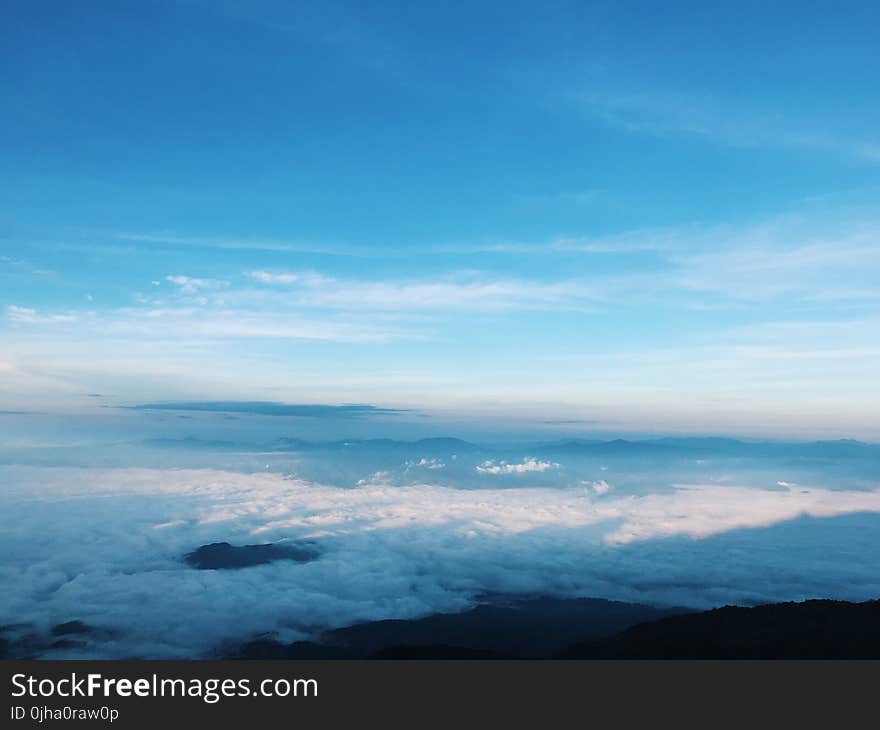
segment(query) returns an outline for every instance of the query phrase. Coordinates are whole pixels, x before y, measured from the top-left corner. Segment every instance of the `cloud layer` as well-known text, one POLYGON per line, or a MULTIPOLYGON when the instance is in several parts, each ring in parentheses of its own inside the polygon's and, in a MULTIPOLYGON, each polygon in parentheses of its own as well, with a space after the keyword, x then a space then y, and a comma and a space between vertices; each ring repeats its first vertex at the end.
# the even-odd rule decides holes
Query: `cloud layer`
POLYGON ((100 656, 205 656, 224 643, 271 631, 286 641, 310 636, 317 630, 364 620, 461 610, 483 591, 592 596, 698 606, 804 598, 819 595, 861 599, 880 595, 875 566, 880 553, 868 515, 880 515, 880 491, 837 491, 793 485, 764 490, 746 485, 690 484, 651 494, 623 494, 598 481, 590 489, 517 486, 468 490, 422 482, 394 487, 380 479, 366 480, 357 488, 343 488, 275 474, 209 470, 0 467, 5 488, 0 519, 4 537, 0 571, 4 585, 16 587, 0 598, 0 623, 30 622, 36 632, 74 618, 103 629, 80 654, 100 656), (201 544, 218 541, 245 544, 307 538, 320 546, 322 557, 311 563, 278 562, 237 571, 193 571, 180 558, 201 544), (799 522, 812 518, 817 521, 801 531, 799 522))

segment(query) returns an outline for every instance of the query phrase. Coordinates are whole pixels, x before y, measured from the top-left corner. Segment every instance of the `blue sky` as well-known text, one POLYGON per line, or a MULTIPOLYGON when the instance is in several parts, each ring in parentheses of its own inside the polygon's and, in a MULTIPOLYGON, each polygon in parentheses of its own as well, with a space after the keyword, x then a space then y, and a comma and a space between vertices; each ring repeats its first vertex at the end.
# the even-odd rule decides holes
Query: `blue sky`
POLYGON ((0 145, 0 409, 87 412, 100 403, 126 405, 161 400, 229 400, 373 404, 476 419, 584 419, 607 430, 880 437, 875 415, 880 407, 880 176, 879 11, 875 3, 729 3, 504 3, 282 3, 218 2, 5 3, 0 24, 0 145))

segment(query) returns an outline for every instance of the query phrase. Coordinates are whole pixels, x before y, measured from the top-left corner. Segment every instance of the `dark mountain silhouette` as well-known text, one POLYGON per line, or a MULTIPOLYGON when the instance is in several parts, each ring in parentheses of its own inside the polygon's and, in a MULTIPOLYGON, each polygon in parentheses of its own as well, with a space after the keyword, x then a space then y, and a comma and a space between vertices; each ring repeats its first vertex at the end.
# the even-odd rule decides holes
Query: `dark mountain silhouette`
POLYGON ((880 600, 857 603, 828 600, 811 600, 798 603, 769 604, 750 608, 729 606, 709 611, 671 617, 634 626, 613 637, 580 642, 560 654, 560 658, 581 659, 880 659, 880 600))
POLYGON ((61 636, 77 634, 86 634, 93 633, 96 629, 81 621, 75 620, 53 625, 51 632, 53 636, 61 636))
POLYGON ((370 622, 325 633, 321 642, 299 642, 285 645, 266 638, 247 643, 228 653, 234 658, 257 659, 517 659, 529 658, 562 659, 880 659, 880 600, 858 603, 829 600, 814 600, 747 607, 730 606, 702 612, 589 599, 534 599, 509 606, 483 605, 460 614, 438 614, 420 619, 370 622))
MULTIPOLYGON (((265 636, 218 652, 217 657, 240 659, 762 659, 880 659, 880 599, 859 603, 831 600, 813 600, 746 607, 728 606, 699 613, 685 608, 663 608, 595 599, 507 598, 505 605, 485 604, 459 614, 435 614, 421 619, 373 621, 327 632, 319 640, 284 644, 265 636)), ((51 649, 77 649, 92 643, 92 637, 112 637, 114 632, 74 620, 54 625, 48 633, 28 624, 0 626, 0 658, 34 658, 51 649)))
POLYGON ((280 560, 293 560, 299 562, 307 562, 319 558, 319 552, 314 545, 306 543, 278 543, 238 546, 234 546, 225 541, 202 546, 184 556, 185 561, 197 569, 238 569, 280 560))
POLYGON ((453 649, 463 656, 524 657, 551 656, 579 638, 610 636, 633 624, 688 610, 683 608, 664 608, 596 599, 570 599, 536 598, 511 601, 506 605, 482 605, 458 614, 435 614, 421 619, 374 621, 327 632, 321 638, 321 643, 301 642, 286 645, 264 639, 242 645, 232 653, 238 658, 364 658, 403 652, 402 646, 418 653, 431 646, 433 652, 450 653, 453 649))
POLYGON ((28 623, 9 624, 0 626, 0 659, 31 659, 40 658, 44 652, 51 650, 65 650, 82 649, 95 642, 105 641, 117 637, 117 632, 111 628, 94 626, 77 619, 52 625, 48 630, 44 627, 28 623))
POLYGON ((392 660, 493 660, 520 658, 515 656, 502 654, 488 650, 465 647, 444 645, 421 645, 419 646, 397 646, 379 650, 369 655, 367 659, 392 660))

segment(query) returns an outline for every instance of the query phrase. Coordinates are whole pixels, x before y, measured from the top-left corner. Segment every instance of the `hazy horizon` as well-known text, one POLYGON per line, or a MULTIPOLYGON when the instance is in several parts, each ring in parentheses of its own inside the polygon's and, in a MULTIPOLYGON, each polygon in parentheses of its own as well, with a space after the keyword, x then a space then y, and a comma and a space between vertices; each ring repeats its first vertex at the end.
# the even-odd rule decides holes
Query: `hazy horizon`
POLYGON ((8 101, 0 130, 6 143, 0 227, 0 410, 94 411, 96 393, 116 406, 170 400, 366 403, 450 414, 466 422, 588 420, 608 432, 706 433, 878 439, 880 328, 880 143, 875 83, 877 8, 860 2, 847 11, 780 5, 704 9, 560 2, 507 9, 394 4, 369 11, 348 3, 216 2, 104 3, 97 1, 71 8, 22 4, 5 13, 1 89, 8 101))

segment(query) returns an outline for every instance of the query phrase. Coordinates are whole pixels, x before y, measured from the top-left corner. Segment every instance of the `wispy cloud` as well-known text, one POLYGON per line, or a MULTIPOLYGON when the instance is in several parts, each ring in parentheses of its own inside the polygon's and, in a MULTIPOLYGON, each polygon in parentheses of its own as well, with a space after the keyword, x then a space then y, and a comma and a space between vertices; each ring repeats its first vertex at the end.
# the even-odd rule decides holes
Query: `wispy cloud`
POLYGON ((288 302, 301 306, 352 309, 395 310, 399 311, 430 310, 582 309, 601 298, 601 293, 580 281, 545 282, 521 279, 497 279, 477 275, 466 278, 431 280, 370 281, 334 278, 311 272, 272 272, 260 270, 248 273, 251 278, 263 284, 289 287, 288 302))
POLYGON ((821 229, 812 220, 795 218, 779 220, 737 230, 719 231, 722 245, 714 249, 690 253, 672 258, 678 268, 673 282, 685 289, 717 293, 734 299, 761 300, 785 298, 798 301, 877 299, 873 282, 880 280, 880 222, 853 223, 821 229))
POLYGON ((699 138, 715 143, 737 147, 756 148, 786 147, 807 149, 835 154, 870 162, 880 162, 880 138, 859 139, 843 133, 834 134, 821 128, 811 119, 799 119, 788 113, 750 108, 708 95, 682 94, 647 91, 628 93, 600 93, 592 92, 574 92, 570 97, 583 112, 615 126, 632 132, 664 137, 680 135, 699 138))
MULTIPOLYGON (((182 339, 196 341, 203 339, 239 339, 270 338, 357 342, 385 341, 396 335, 391 329, 378 323, 348 322, 342 319, 303 317, 294 313, 264 312, 228 308, 208 309, 201 307, 138 308, 126 307, 112 310, 73 310, 61 313, 46 314, 33 310, 14 308, 10 319, 13 323, 49 326, 76 323, 80 334, 90 333, 107 337, 134 337, 156 341, 182 339)), ((57 333, 63 336, 74 335, 72 330, 57 333)))
POLYGON ((259 282, 266 284, 297 284, 306 281, 310 281, 316 283, 327 281, 328 280, 315 274, 285 273, 273 273, 265 271, 251 271, 248 276, 259 282))
POLYGON ((583 282, 595 291, 597 300, 622 302, 621 296, 666 299, 669 295, 690 297, 691 305, 709 306, 707 298, 695 299, 696 295, 711 295, 740 302, 778 300, 789 303, 876 301, 880 296, 874 283, 880 279, 880 216, 873 210, 851 210, 832 216, 806 211, 740 224, 694 224, 635 230, 602 237, 561 237, 540 243, 504 242, 474 247, 474 251, 535 255, 583 253, 635 254, 649 252, 656 258, 649 273, 622 269, 612 274, 589 277, 583 282))
POLYGON ((294 253, 309 253, 339 256, 371 257, 377 255, 370 248, 341 245, 325 245, 316 243, 245 238, 205 236, 186 236, 173 234, 141 233, 112 233, 112 239, 132 244, 150 245, 168 247, 187 247, 241 251, 268 251, 294 253))
POLYGON ((182 293, 191 294, 201 291, 217 289, 228 286, 228 282, 221 280, 201 278, 197 278, 181 275, 168 275, 165 279, 179 288, 182 293))
POLYGON ((11 323, 19 325, 44 324, 62 324, 75 322, 80 316, 76 313, 54 313, 50 314, 42 313, 33 308, 24 307, 13 305, 7 305, 6 310, 7 318, 11 323))
MULTIPOLYGON (((323 383, 344 383, 351 400, 400 402, 431 407, 486 403, 527 414, 529 421, 590 419, 631 428, 648 422, 678 431, 723 424, 726 432, 799 430, 806 419, 820 432, 860 434, 875 433, 867 412, 873 407, 872 372, 876 368, 880 265, 880 218, 874 208, 842 210, 835 206, 734 225, 688 225, 636 230, 605 237, 556 237, 543 244, 510 245, 480 259, 478 247, 466 252, 473 271, 393 267, 400 274, 379 278, 374 272, 340 274, 338 269, 247 267, 247 258, 220 273, 192 268, 145 275, 133 304, 114 306, 101 294, 86 306, 34 306, 26 297, 6 302, 3 330, 6 359, 15 367, 8 389, 55 388, 77 393, 102 387, 112 370, 149 380, 151 371, 182 383, 204 380, 204 368, 221 361, 241 385, 289 379, 290 372, 308 369, 323 383), (592 270, 592 253, 628 252, 619 265, 592 270), (486 343, 485 356, 467 357, 460 353, 486 343), (455 355, 442 343, 465 342, 455 355), (364 365, 343 374, 343 362, 364 365), (532 274, 532 257, 546 254, 532 274), (564 270, 552 256, 565 253, 564 270), (570 253, 584 251, 583 264, 570 253), (527 403, 547 403, 540 412, 527 403), (498 252, 512 258, 499 265, 498 252), (393 395, 407 389, 403 401, 393 395)), ((238 388, 197 391, 206 400, 257 396, 238 388)), ((134 400, 190 399, 196 392, 150 390, 134 400)), ((300 401, 303 393, 292 389, 284 397, 300 401)))
POLYGON ((452 251, 480 253, 536 254, 559 253, 606 254, 628 254, 655 251, 665 251, 674 247, 680 241, 682 230, 677 228, 652 228, 626 231, 620 233, 595 236, 560 235, 543 241, 501 241, 469 244, 449 245, 442 249, 446 251, 452 251))

